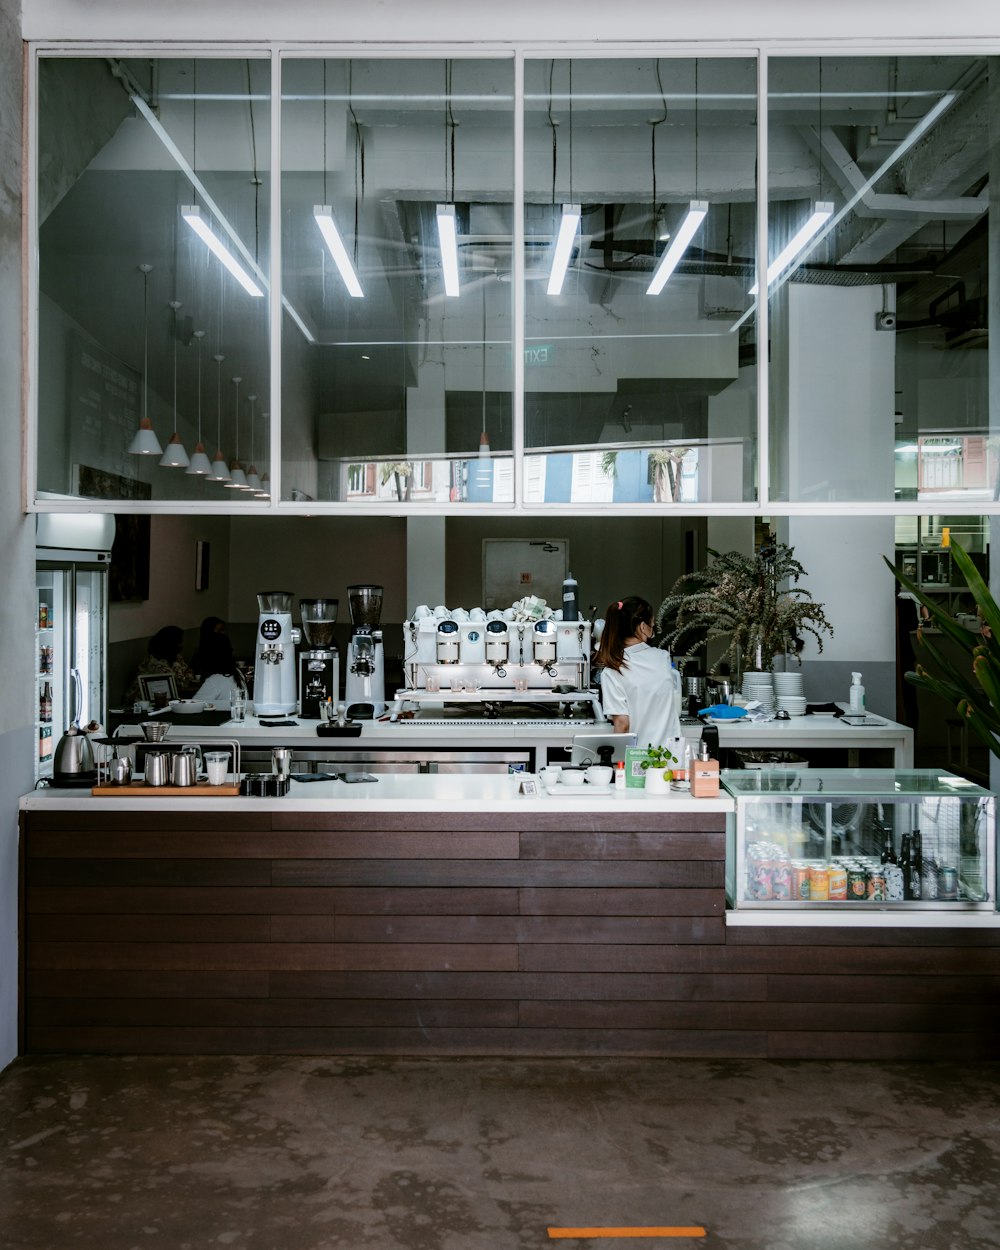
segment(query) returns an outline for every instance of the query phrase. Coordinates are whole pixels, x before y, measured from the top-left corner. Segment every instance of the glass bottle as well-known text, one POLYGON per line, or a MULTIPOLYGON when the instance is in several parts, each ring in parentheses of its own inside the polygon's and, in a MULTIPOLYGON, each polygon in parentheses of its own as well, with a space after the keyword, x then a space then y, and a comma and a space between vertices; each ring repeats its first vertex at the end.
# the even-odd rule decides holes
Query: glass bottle
POLYGON ((890 863, 897 864, 897 857, 894 849, 892 832, 890 828, 886 828, 884 845, 881 854, 881 864, 890 863))
POLYGON ((903 896, 906 901, 912 899, 912 866, 911 835, 903 834, 901 840, 901 847, 898 864, 902 873, 903 883, 903 896))

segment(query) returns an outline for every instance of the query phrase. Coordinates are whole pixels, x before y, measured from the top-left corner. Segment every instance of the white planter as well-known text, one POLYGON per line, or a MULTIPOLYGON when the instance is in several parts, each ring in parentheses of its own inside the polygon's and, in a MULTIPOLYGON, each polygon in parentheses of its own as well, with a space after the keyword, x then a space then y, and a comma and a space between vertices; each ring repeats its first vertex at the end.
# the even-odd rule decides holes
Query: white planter
POLYGON ((672 778, 670 769, 658 768, 648 768, 645 774, 645 790, 649 793, 667 793, 670 789, 672 778))

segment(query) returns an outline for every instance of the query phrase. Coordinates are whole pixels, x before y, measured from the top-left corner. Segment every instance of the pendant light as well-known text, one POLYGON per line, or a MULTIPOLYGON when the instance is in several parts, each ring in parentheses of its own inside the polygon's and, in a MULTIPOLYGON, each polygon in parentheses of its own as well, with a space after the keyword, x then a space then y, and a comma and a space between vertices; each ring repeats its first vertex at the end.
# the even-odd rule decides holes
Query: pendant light
POLYGON ((247 488, 256 495, 262 488, 262 482, 254 462, 254 442, 255 404, 258 396, 252 394, 248 396, 248 402, 250 406, 250 432, 251 442, 250 463, 246 472, 247 488))
POLYGON ((178 414, 177 399, 177 312, 182 305, 180 301, 172 300, 168 305, 173 313, 172 337, 173 343, 173 432, 159 463, 163 467, 187 468, 190 460, 177 429, 178 414))
POLYGON ((141 456, 162 455, 163 451, 148 415, 148 278, 153 266, 141 263, 138 267, 143 276, 143 357, 142 380, 142 413, 139 426, 128 448, 128 453, 141 456))
POLYGON ((234 387, 235 441, 235 455, 229 466, 229 480, 225 484, 226 489, 247 490, 246 476, 239 459, 239 385, 242 379, 240 376, 234 376, 232 380, 234 387))
MULTIPOLYGON (((695 196, 690 202, 685 216, 659 260, 645 294, 654 296, 659 294, 676 269, 691 242, 708 214, 709 203, 698 198, 699 174, 698 166, 699 148, 699 105, 698 62, 697 57, 694 62, 694 136, 693 157, 694 161, 693 180, 695 196)), ((657 210, 656 179, 656 127, 667 121, 668 111, 660 77, 660 66, 658 58, 656 64, 656 76, 660 88, 664 115, 651 121, 652 205, 655 225, 657 210)))
POLYGON ((478 454, 480 460, 491 458, 491 451, 487 426, 486 371, 486 340, 485 336, 486 324, 486 287, 484 283, 482 290, 482 376, 481 380, 482 398, 482 420, 478 454))
POLYGON ((211 463, 206 453, 202 438, 202 342, 205 334, 205 330, 196 330, 193 335, 197 342, 198 354, 197 420, 198 428, 198 440, 186 471, 190 475, 207 477, 211 472, 211 463))
POLYGON ((221 417, 222 397, 221 366, 224 359, 224 355, 216 353, 213 358, 217 365, 217 447, 211 463, 211 473, 207 480, 223 483, 228 482, 229 476, 227 462, 221 447, 221 417))

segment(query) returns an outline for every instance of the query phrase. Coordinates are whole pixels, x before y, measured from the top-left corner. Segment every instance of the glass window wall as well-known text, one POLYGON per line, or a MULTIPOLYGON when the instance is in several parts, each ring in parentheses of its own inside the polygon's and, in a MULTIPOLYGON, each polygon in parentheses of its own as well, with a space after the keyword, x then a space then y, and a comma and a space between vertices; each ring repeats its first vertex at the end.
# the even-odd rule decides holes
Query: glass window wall
POLYGON ((261 425, 269 388, 268 295, 270 65, 267 60, 103 58, 41 58, 38 71, 38 387, 37 484, 40 495, 56 498, 262 506, 265 445, 261 425))
POLYGON ((512 503, 512 330, 513 60, 307 60, 285 60, 282 79, 282 248, 284 293, 296 316, 282 319, 282 498, 376 506, 512 503))
POLYGON ((937 510, 996 498, 997 466, 996 420, 990 419, 988 373, 989 180, 992 159, 989 60, 974 57, 875 57, 771 58, 768 73, 770 402, 771 499, 805 503, 920 502, 937 510))
POLYGON ((756 361, 750 280, 755 265, 757 68, 752 59, 528 60, 525 69, 525 502, 529 504, 707 504, 753 500, 756 488, 756 361))

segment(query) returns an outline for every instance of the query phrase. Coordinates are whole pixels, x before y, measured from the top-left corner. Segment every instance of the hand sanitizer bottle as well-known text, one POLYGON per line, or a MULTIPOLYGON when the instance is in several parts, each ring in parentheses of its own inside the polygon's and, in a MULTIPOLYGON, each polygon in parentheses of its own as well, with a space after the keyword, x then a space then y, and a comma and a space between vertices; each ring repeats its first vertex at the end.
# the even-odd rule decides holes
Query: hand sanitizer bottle
POLYGON ((849 705, 851 714, 863 714, 865 710, 865 687, 861 684, 862 674, 859 672, 852 672, 852 683, 849 694, 849 705))

